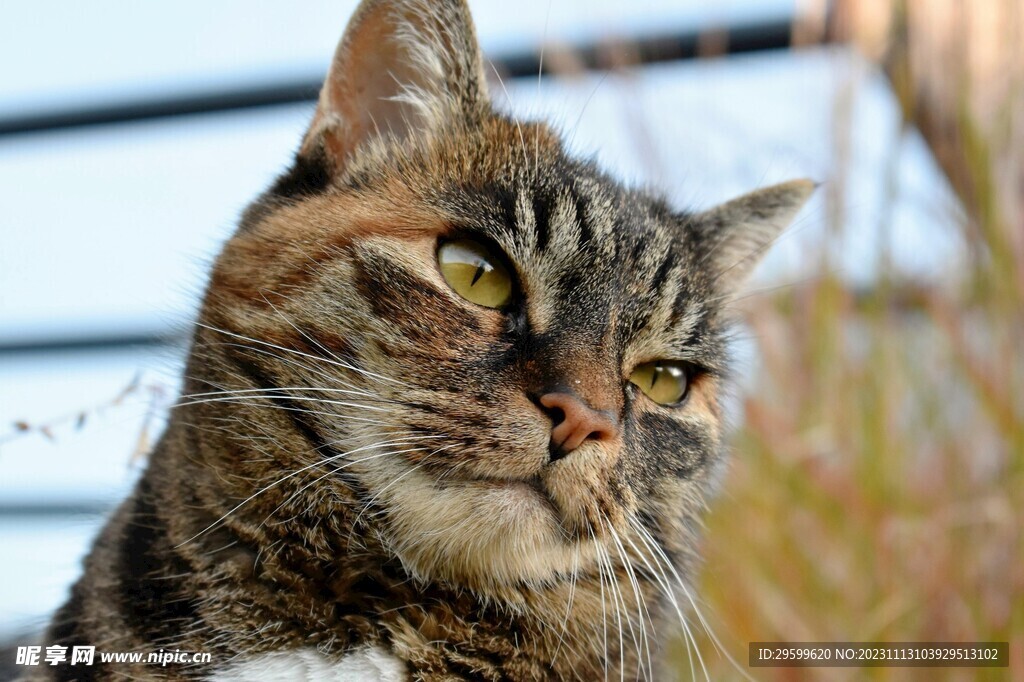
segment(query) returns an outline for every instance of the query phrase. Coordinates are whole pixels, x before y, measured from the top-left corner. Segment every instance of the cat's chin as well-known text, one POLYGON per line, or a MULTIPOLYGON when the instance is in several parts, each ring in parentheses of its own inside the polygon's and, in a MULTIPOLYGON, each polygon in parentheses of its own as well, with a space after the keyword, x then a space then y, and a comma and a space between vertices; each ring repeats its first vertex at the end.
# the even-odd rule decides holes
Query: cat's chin
POLYGON ((578 570, 592 559, 594 549, 591 542, 570 539, 561 526, 558 512, 538 482, 531 480, 464 480, 440 487, 426 476, 416 472, 394 487, 394 497, 388 501, 388 538, 392 549, 412 575, 423 581, 439 581, 470 590, 485 597, 506 601, 523 585, 550 584, 578 570))

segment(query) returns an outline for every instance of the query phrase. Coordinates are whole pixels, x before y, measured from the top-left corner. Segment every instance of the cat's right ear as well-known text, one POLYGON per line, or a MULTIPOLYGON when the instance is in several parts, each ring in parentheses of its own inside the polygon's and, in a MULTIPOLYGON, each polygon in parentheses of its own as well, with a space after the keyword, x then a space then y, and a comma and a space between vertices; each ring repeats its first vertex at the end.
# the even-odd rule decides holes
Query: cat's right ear
POLYGON ((446 127, 478 124, 490 109, 480 51, 466 0, 362 0, 338 45, 319 98, 318 107, 299 154, 325 155, 333 171, 342 171, 355 149, 376 139, 389 138, 399 141, 435 134, 446 127))
POLYGON ((779 184, 748 193, 690 218, 689 226, 705 254, 702 262, 710 268, 720 287, 727 291, 736 291, 761 259, 767 248, 790 223, 806 202, 817 185, 812 180, 802 179, 779 184))

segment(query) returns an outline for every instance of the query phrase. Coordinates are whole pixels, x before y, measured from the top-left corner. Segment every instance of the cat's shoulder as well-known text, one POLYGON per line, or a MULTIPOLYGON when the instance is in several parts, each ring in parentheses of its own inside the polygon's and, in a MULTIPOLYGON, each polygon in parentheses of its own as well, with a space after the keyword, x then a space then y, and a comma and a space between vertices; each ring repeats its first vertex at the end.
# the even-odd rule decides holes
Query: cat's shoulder
POLYGON ((347 653, 341 658, 329 657, 312 648, 261 654, 240 658, 215 671, 207 678, 208 682, 248 682, 255 679, 271 682, 397 682, 409 679, 405 664, 380 646, 365 646, 347 653))

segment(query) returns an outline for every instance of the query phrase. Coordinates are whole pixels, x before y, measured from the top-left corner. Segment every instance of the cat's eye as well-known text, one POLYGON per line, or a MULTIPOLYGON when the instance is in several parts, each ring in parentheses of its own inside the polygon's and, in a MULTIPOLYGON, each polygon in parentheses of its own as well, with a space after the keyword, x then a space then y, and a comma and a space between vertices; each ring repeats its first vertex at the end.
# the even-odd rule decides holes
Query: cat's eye
POLYGON ((491 308, 502 308, 511 302, 513 291, 513 280, 508 270, 497 256, 485 245, 474 240, 462 239, 442 243, 437 253, 440 270, 444 278, 454 291, 464 298, 479 305, 491 308))
POLYGON ((680 403, 686 396, 689 386, 689 377, 685 363, 666 361, 655 361, 639 365, 633 370, 629 381, 635 385, 652 400, 663 405, 674 405, 680 403))

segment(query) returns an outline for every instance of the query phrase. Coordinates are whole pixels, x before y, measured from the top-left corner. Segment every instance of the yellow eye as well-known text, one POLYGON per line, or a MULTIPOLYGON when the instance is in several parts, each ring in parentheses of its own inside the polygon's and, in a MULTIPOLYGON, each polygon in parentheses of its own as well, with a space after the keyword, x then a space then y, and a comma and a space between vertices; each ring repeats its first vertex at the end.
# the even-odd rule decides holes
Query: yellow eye
POLYGON ((513 286, 511 275, 501 262, 481 243, 469 240, 457 240, 443 243, 438 250, 438 261, 442 275, 455 292, 464 298, 476 304, 491 308, 500 308, 505 306, 511 301, 513 286))
POLYGON ((630 381, 643 391, 650 398, 661 405, 672 405, 681 402, 686 395, 689 383, 686 369, 683 363, 664 361, 658 361, 641 364, 636 367, 630 377, 630 381))

